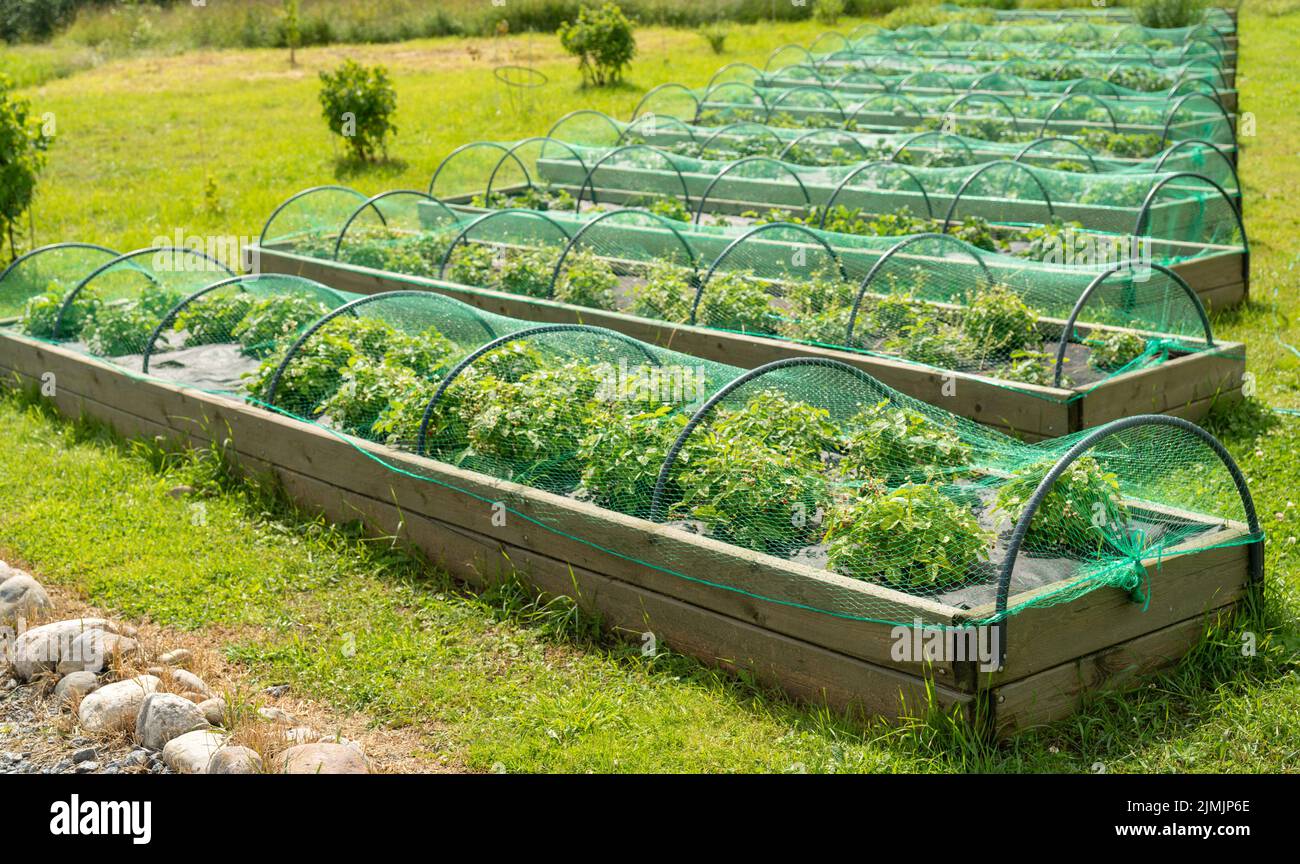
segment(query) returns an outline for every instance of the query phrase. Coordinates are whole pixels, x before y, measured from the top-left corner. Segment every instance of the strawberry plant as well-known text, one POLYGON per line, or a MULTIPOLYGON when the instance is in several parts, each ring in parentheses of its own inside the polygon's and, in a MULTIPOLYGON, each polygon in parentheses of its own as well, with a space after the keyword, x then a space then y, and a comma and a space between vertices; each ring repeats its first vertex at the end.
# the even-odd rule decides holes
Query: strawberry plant
POLYGON ((912 361, 945 369, 955 369, 967 364, 966 350, 968 346, 961 330, 930 314, 921 314, 903 328, 898 335, 887 338, 882 345, 883 349, 912 361))
POLYGON ((58 315, 67 294, 66 290, 52 283, 46 292, 32 296, 26 302, 18 325, 20 330, 28 335, 40 338, 54 338, 56 324, 60 327, 59 338, 75 338, 79 336, 87 321, 94 315, 100 304, 98 297, 91 289, 83 289, 69 307, 61 323, 58 322, 58 315))
POLYGON ((548 248, 539 249, 511 250, 506 253, 498 275, 499 287, 506 292, 527 296, 542 298, 550 296, 552 280, 560 251, 548 248))
POLYGON ((845 477, 857 481, 878 480, 890 487, 906 482, 922 482, 943 476, 951 476, 964 470, 970 464, 971 450, 955 432, 938 421, 912 410, 893 407, 887 399, 863 409, 848 422, 849 433, 842 444, 843 454, 838 466, 845 477))
MULTIPOLYGON (((282 373, 275 396, 277 404, 303 416, 316 416, 319 406, 336 390, 351 359, 359 354, 374 358, 381 355, 394 331, 388 324, 377 319, 345 316, 333 319, 314 334, 295 354, 282 373)), ((265 401, 270 395, 270 385, 273 375, 291 346, 282 343, 278 351, 265 357, 258 370, 250 375, 246 388, 252 397, 265 401)))
POLYGON ((619 284, 618 277, 609 264, 589 251, 582 251, 570 255, 555 291, 555 300, 598 309, 615 309, 615 290, 619 284))
POLYGON ((763 390, 749 397, 742 408, 732 409, 719 407, 712 428, 715 435, 725 439, 746 438, 762 446, 785 453, 811 466, 821 465, 824 454, 833 449, 837 443, 838 429, 827 410, 790 397, 777 390, 763 390))
POLYGON ((1131 331, 1115 330, 1107 333, 1098 341, 1090 342, 1089 364, 1103 371, 1114 372, 1129 364, 1146 351, 1147 345, 1145 338, 1131 331))
POLYGON ((280 342, 327 313, 329 308, 321 302, 297 295, 274 295, 254 302, 247 313, 232 332, 233 338, 242 345, 245 354, 256 357, 264 356, 276 347, 280 342))
POLYGON ((704 289, 697 316, 698 322, 705 325, 739 332, 774 333, 777 320, 773 313, 768 286, 749 273, 730 272, 716 273, 704 289))
POLYGON ((625 413, 616 406, 596 412, 588 434, 578 443, 577 458, 583 466, 579 495, 605 507, 634 516, 647 517, 654 487, 668 450, 686 425, 687 416, 673 406, 665 404, 654 409, 638 413, 625 413))
POLYGON ((980 563, 986 561, 993 534, 981 528, 971 510, 949 497, 934 486, 909 483, 887 492, 860 496, 833 508, 825 536, 829 569, 846 576, 862 579, 900 590, 926 594, 939 593, 963 585, 977 575, 980 563))
MULTIPOLYGON (((1056 360, 1055 355, 1033 350, 1015 350, 1009 354, 1009 364, 999 372, 999 377, 1012 381, 1042 386, 1053 386, 1055 382, 1055 370, 1056 360)), ((1068 387, 1071 383, 1068 375, 1063 373, 1060 382, 1061 386, 1068 387)), ((1069 362, 1069 357, 1063 358, 1065 363, 1069 362)))
MULTIPOLYGON (((1096 554, 1105 547, 1108 537, 1114 537, 1127 531, 1128 509, 1121 497, 1117 475, 1108 471, 1092 456, 1083 456, 1070 464, 1045 497, 1030 521, 1025 538, 1026 550, 1040 554, 1096 554)), ((1016 472, 997 492, 993 509, 1014 524, 1020 519, 1032 495, 1053 465, 1050 460, 1029 465, 1016 472)))
POLYGON ((460 245, 451 256, 448 273, 451 281, 464 285, 490 287, 494 286, 495 274, 496 251, 490 246, 473 242, 460 245))
POLYGON ((656 197, 648 208, 650 212, 669 219, 686 223, 691 222, 691 215, 684 203, 675 197, 667 196, 656 197))
POLYGON ((150 333, 158 322, 158 318, 143 309, 139 303, 132 301, 103 304, 86 322, 81 333, 81 339, 92 354, 108 357, 122 356, 142 351, 150 333))
POLYGON ((629 292, 631 314, 649 318, 654 318, 673 323, 687 323, 690 319, 694 297, 693 274, 690 269, 667 262, 659 262, 650 268, 641 282, 632 286, 629 292))
POLYGON ((244 292, 213 296, 207 295, 188 305, 176 317, 173 330, 186 333, 186 345, 193 346, 227 342, 231 341, 234 329, 245 317, 254 305, 253 297, 244 292))
POLYGON ((981 354, 987 357, 1007 357, 1013 352, 1040 343, 1042 338, 1037 329, 1038 315, 1030 309, 1013 289, 1001 283, 996 283, 978 290, 962 316, 962 331, 981 354))

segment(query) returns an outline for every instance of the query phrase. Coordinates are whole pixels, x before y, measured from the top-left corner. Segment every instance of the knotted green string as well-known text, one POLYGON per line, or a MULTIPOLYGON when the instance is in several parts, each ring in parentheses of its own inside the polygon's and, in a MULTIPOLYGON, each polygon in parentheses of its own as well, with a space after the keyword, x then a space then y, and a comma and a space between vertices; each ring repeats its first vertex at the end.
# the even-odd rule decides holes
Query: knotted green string
MULTIPOLYGON (((1113 534, 1104 531, 1105 538, 1112 547, 1129 559, 1128 565, 1120 567, 1105 580, 1105 584, 1112 585, 1126 591, 1133 602, 1142 604, 1142 611, 1146 612, 1149 608, 1151 596, 1150 573, 1142 561, 1153 551, 1148 548, 1146 531, 1142 529, 1134 529, 1130 531, 1113 534)), ((1163 543, 1155 545, 1156 565, 1157 572, 1163 567, 1163 543)))

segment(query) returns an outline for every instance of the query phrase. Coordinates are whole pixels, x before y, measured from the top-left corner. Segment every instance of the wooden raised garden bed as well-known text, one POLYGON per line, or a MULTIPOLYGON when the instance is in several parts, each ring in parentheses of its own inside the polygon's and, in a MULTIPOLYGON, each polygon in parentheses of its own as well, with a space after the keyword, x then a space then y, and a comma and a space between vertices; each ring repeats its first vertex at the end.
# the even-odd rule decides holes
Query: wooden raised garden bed
POLYGON ((1145 610, 1122 590, 1102 587, 1073 602, 1025 609, 1008 620, 1005 661, 999 672, 980 672, 972 660, 919 664, 894 658, 891 626, 756 599, 770 583, 798 584, 813 608, 826 592, 858 591, 895 620, 954 626, 982 614, 843 577, 527 487, 340 435, 229 398, 134 375, 72 350, 0 330, 0 381, 37 387, 50 372, 58 383, 52 401, 66 417, 96 417, 126 436, 160 438, 189 447, 222 446, 244 471, 272 474, 297 503, 339 521, 361 520, 377 534, 399 536, 471 584, 484 585, 513 568, 545 593, 572 595, 613 631, 639 638, 648 631, 669 648, 727 668, 744 671, 801 699, 888 717, 916 716, 926 709, 928 687, 937 706, 1003 734, 1070 715, 1087 692, 1119 686, 1180 656, 1199 640, 1206 617, 1227 613, 1244 597, 1258 568, 1261 545, 1222 545, 1247 527, 1179 513, 1207 530, 1156 559, 1142 561, 1152 601, 1145 610), (739 590, 722 590, 675 576, 644 562, 672 561, 676 567, 730 583, 739 590), (492 504, 504 503, 512 515, 499 525, 492 504))
MULTIPOLYGON (((412 288, 434 291, 487 311, 541 323, 581 323, 609 328, 640 340, 715 361, 748 368, 791 357, 822 357, 857 366, 891 387, 957 414, 1030 440, 1056 437, 1135 414, 1164 413, 1192 420, 1202 419, 1215 404, 1229 404, 1241 398, 1245 363, 1245 345, 1217 341, 1215 349, 1177 355, 1156 366, 1117 375, 1082 388, 1049 387, 1000 381, 964 372, 946 372, 905 361, 767 337, 658 321, 621 313, 590 308, 299 255, 277 248, 251 247, 246 251, 260 272, 299 275, 341 290, 365 294, 412 288)), ((1061 321, 1044 321, 1060 332, 1061 321)), ((1094 325, 1080 325, 1080 330, 1094 329, 1094 325)))

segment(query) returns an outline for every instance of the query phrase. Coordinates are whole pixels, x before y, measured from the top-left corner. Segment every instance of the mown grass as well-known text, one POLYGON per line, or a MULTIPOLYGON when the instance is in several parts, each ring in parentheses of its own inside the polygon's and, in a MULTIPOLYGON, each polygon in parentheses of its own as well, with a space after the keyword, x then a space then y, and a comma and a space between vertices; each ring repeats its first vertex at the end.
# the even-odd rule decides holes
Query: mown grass
MULTIPOLYGON (((1300 75, 1280 61, 1300 37, 1300 14, 1264 18, 1248 4, 1242 22, 1242 104, 1256 114, 1259 134, 1243 142, 1242 174, 1253 253, 1253 302, 1243 310, 1215 316, 1224 337, 1247 341, 1261 401, 1212 422, 1245 469, 1270 535, 1266 603, 1215 634, 1177 669, 1128 694, 1101 697, 1077 718, 991 749, 939 719, 890 730, 802 707, 672 655, 649 662, 633 647, 596 640, 589 622, 562 603, 541 609, 518 589, 467 597, 436 571, 388 545, 293 513, 267 489, 229 481, 211 458, 189 463, 114 441, 92 425, 64 423, 12 398, 0 405, 0 555, 15 554, 51 579, 83 589, 90 601, 177 627, 208 628, 263 683, 291 682, 298 691, 389 724, 412 724, 426 732, 430 748, 473 770, 1058 771, 1265 771, 1294 767, 1300 736, 1300 635, 1296 629, 1300 420, 1272 413, 1270 406, 1300 407, 1294 328, 1298 283, 1295 146, 1300 75), (180 482, 200 488, 207 525, 192 525, 194 499, 172 499, 165 492, 180 482), (1239 649, 1244 629, 1258 635, 1260 652, 1252 658, 1239 649), (351 633, 356 653, 342 651, 351 633)), ((378 49, 313 49, 293 71, 279 52, 216 53, 118 63, 29 91, 40 109, 57 111, 61 135, 45 179, 37 218, 38 240, 88 239, 126 248, 181 227, 190 233, 254 234, 278 200, 304 186, 348 178, 365 190, 425 185, 439 156, 476 137, 512 138, 537 132, 566 110, 593 103, 624 117, 644 87, 672 78, 698 83, 726 59, 761 59, 774 44, 812 36, 815 26, 737 28, 733 55, 716 59, 694 33, 647 30, 629 88, 599 94, 577 88, 577 74, 546 36, 474 43, 482 58, 468 63, 467 43, 437 40, 378 49), (399 86, 400 130, 389 165, 351 177, 316 115, 314 72, 347 53, 390 63, 399 86), (528 51, 554 82, 530 110, 514 110, 492 82, 491 64, 528 51), (208 174, 218 178, 218 209, 204 209, 202 188, 208 174)))

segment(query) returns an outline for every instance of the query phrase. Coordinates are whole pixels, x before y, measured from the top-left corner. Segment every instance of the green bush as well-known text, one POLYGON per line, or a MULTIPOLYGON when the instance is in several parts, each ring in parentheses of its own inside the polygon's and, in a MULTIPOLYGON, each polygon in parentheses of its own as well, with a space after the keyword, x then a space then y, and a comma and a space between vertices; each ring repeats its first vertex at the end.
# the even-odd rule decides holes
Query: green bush
MULTIPOLYGON (((25 304, 18 326, 21 331, 33 337, 51 339, 55 337, 55 327, 58 323, 58 315, 68 291, 52 283, 47 291, 30 297, 25 304)), ((83 289, 69 308, 62 323, 58 339, 71 339, 79 336, 86 323, 95 313, 99 306, 98 296, 91 289, 83 289)))
POLYGON ((8 239, 11 259, 18 255, 15 230, 21 218, 29 209, 35 190, 38 175, 45 165, 45 152, 53 141, 33 115, 30 102, 12 95, 12 81, 0 72, 0 243, 8 239))
POLYGON ((578 447, 577 456, 584 466, 579 493, 599 505, 634 516, 647 517, 652 494, 660 469, 669 449, 686 425, 687 416, 670 405, 663 405, 653 410, 632 414, 623 413, 615 406, 597 414, 590 431, 578 447))
POLYGON ((725 53, 725 44, 729 34, 729 30, 719 22, 706 25, 700 28, 700 35, 707 43, 714 54, 720 55, 725 53))
POLYGON ((491 246, 471 242, 459 246, 453 254, 449 263, 448 276, 452 281, 469 286, 494 287, 496 279, 496 252, 491 246))
POLYGON ((543 298, 551 296, 552 281, 560 252, 556 249, 546 248, 513 250, 507 253, 498 275, 499 287, 506 292, 532 297, 543 298))
POLYGON ((814 0, 813 7, 813 16, 817 22, 830 26, 837 24, 841 15, 846 11, 846 0, 814 0))
POLYGON ((665 261, 658 263, 649 269, 642 281, 632 286, 629 292, 631 314, 649 318, 654 318, 673 323, 687 323, 690 319, 695 291, 692 285, 692 270, 665 261))
POLYGON ((397 130, 390 117, 396 110, 396 95, 384 66, 366 67, 348 59, 332 73, 321 71, 321 88, 319 96, 324 117, 331 131, 345 138, 355 157, 361 161, 371 161, 379 150, 386 152, 386 137, 397 130))
POLYGON ((982 528, 970 510, 931 485, 905 484, 892 491, 862 496, 836 507, 831 514, 826 537, 829 569, 844 575, 907 591, 931 593, 958 587, 970 579, 980 562, 986 560, 993 535, 982 528))
POLYGON ((243 347, 244 353, 250 356, 262 356, 277 347, 279 342, 327 313, 329 308, 321 302, 295 295, 278 295, 254 301, 245 316, 235 327, 231 334, 243 347))
POLYGON ((232 341, 234 330, 254 306, 254 299, 245 292, 218 296, 207 295, 190 304, 178 314, 173 325, 174 331, 186 333, 186 345, 193 346, 232 341))
POLYGON ((768 287, 751 274, 735 272, 716 273, 704 287, 696 320, 702 325, 741 332, 768 333, 775 332, 776 319, 773 313, 768 287))
POLYGON ((636 53, 636 47, 632 23, 617 4, 608 2, 599 8, 583 7, 575 21, 562 23, 558 31, 561 44, 567 52, 579 58, 579 67, 585 84, 603 86, 620 82, 627 67, 636 53))

